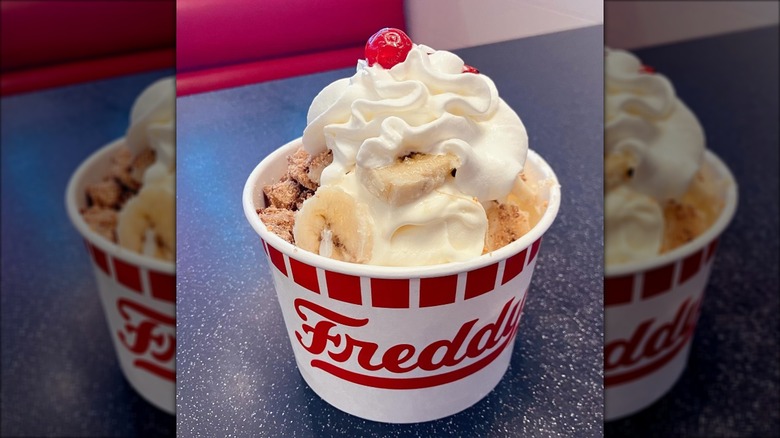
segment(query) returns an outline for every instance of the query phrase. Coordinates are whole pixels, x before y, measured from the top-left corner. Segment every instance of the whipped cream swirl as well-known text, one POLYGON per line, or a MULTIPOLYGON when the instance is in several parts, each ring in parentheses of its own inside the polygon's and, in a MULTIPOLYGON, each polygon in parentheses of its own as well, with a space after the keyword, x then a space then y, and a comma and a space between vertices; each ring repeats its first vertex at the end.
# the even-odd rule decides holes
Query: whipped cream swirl
POLYGON ((167 177, 175 174, 175 83, 174 78, 165 78, 157 81, 145 89, 135 101, 131 111, 130 123, 126 137, 126 144, 135 156, 146 149, 152 149, 155 153, 155 161, 145 172, 143 181, 144 185, 171 180, 167 177))
POLYGON ((405 60, 387 69, 378 64, 369 67, 365 61, 359 61, 354 76, 333 82, 321 91, 310 106, 302 142, 309 154, 318 154, 327 148, 333 151, 333 162, 321 173, 321 186, 336 185, 367 207, 372 220, 373 249, 370 264, 393 266, 427 265, 468 260, 483 254, 488 223, 483 203, 494 200, 505 201, 524 165, 528 147, 528 138, 525 127, 518 116, 500 97, 492 80, 483 74, 463 73, 464 61, 453 53, 435 50, 423 45, 414 45, 405 60), (370 193, 356 175, 358 170, 383 168, 412 153, 439 155, 451 153, 459 160, 454 177, 412 202, 392 205, 370 193))
POLYGON ((175 260, 175 172, 176 150, 175 125, 175 78, 170 77, 159 80, 146 88, 135 101, 132 107, 130 121, 125 140, 127 146, 135 156, 150 148, 155 154, 155 161, 145 170, 141 188, 137 194, 125 203, 118 215, 118 238, 120 246, 135 247, 135 242, 141 240, 143 254, 167 260, 175 260))
POLYGON ((697 119, 684 103, 676 97, 674 88, 668 79, 662 75, 643 72, 642 64, 633 54, 618 50, 608 50, 605 63, 606 93, 605 154, 627 151, 637 160, 632 177, 628 184, 631 188, 661 201, 679 198, 686 192, 694 176, 700 167, 704 156, 704 133, 697 119))
POLYGON ((704 133, 696 117, 685 104, 676 97, 674 88, 666 77, 648 71, 634 55, 625 51, 607 49, 605 67, 605 157, 607 161, 618 156, 628 163, 624 168, 616 167, 627 176, 606 174, 606 181, 622 181, 616 186, 608 187, 605 196, 605 260, 608 265, 646 259, 659 253, 663 240, 664 221, 663 206, 670 200, 678 200, 687 192, 703 161, 705 148, 704 133))
POLYGON ((492 80, 483 74, 463 73, 464 61, 452 52, 434 50, 424 45, 414 45, 405 61, 387 70, 377 64, 369 67, 364 61, 360 61, 354 76, 336 81, 321 91, 309 108, 308 125, 303 134, 303 143, 308 152, 315 154, 329 147, 334 153, 333 163, 323 172, 322 183, 326 184, 358 166, 376 168, 388 165, 397 159, 413 152, 432 154, 454 153, 461 161, 454 180, 462 193, 478 198, 482 202, 504 198, 509 194, 515 179, 523 167, 528 147, 528 138, 525 128, 517 114, 500 98, 492 80))

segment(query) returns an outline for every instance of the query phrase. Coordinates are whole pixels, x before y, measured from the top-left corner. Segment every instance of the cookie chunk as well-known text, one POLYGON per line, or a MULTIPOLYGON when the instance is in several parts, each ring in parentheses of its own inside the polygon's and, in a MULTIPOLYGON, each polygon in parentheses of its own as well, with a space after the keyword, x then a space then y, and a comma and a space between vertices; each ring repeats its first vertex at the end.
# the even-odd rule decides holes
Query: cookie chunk
POLYGON ((526 233, 530 230, 529 218, 529 214, 523 211, 516 205, 509 203, 499 203, 494 201, 486 210, 488 225, 483 252, 486 253, 500 248, 516 240, 526 233))
POLYGON ((664 233, 664 238, 660 252, 663 253, 671 250, 691 241, 708 229, 709 224, 704 215, 696 208, 692 205, 686 203, 682 203, 674 200, 669 200, 664 209, 665 228, 664 233))
POLYGON ((324 168, 332 162, 332 151, 326 151, 314 156, 309 155, 302 147, 287 159, 288 163, 286 174, 277 182, 263 187, 267 208, 257 210, 260 219, 272 233, 276 234, 290 243, 294 243, 293 228, 295 220, 295 212, 300 209, 305 201, 313 196, 319 186, 320 176, 324 168))
POLYGON ((319 185, 320 177, 323 169, 332 162, 332 151, 327 151, 311 157, 303 148, 299 148, 294 154, 288 157, 288 176, 305 188, 311 190, 316 190, 319 185))
POLYGON ((140 181, 136 181, 131 174, 131 166, 133 162, 133 156, 130 150, 125 145, 117 150, 116 154, 112 158, 111 165, 109 171, 109 176, 119 182, 124 187, 134 192, 138 190, 141 185, 140 181))
POLYGON ((98 207, 113 208, 118 208, 121 202, 122 196, 122 188, 116 180, 112 179, 108 179, 103 181, 87 186, 86 191, 89 205, 93 205, 98 207))
POLYGON ((82 211, 82 215, 85 221, 92 230, 109 240, 116 243, 117 241, 115 231, 118 221, 118 214, 116 210, 110 208, 94 205, 82 211))
POLYGON ((270 205, 282 209, 293 209, 297 203, 301 191, 301 187, 295 180, 286 178, 281 181, 273 184, 267 185, 263 187, 263 191, 270 205))
POLYGON ((333 155, 332 151, 328 150, 317 155, 313 156, 309 165, 308 177, 318 186, 320 185, 320 179, 322 172, 326 167, 332 163, 333 159, 333 155))
POLYGON ((294 220, 294 212, 288 209, 278 208, 274 206, 271 206, 257 211, 260 219, 266 226, 269 231, 277 235, 288 242, 294 244, 293 230, 294 220))

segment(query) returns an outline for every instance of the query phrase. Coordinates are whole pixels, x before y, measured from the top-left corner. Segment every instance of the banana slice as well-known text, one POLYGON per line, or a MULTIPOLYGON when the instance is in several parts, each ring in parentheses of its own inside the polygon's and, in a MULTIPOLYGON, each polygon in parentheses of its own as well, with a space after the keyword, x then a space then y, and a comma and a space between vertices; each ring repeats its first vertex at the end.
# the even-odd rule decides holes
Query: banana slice
POLYGON ((441 186, 454 169, 460 165, 459 159, 452 154, 435 155, 414 153, 390 165, 374 169, 368 169, 357 166, 357 176, 366 189, 375 196, 393 205, 399 205, 413 201, 441 186))
POLYGON ((117 227, 117 235, 120 246, 142 254, 146 254, 165 260, 175 260, 175 198, 172 188, 174 184, 156 184, 146 186, 134 197, 127 201, 120 212, 117 227))
POLYGON ((306 200, 297 214, 293 230, 294 238, 296 245, 305 250, 338 260, 357 263, 367 263, 371 258, 373 242, 371 231, 371 221, 367 208, 364 204, 356 202, 351 196, 339 188, 327 186, 322 186, 316 191, 314 196, 306 200))

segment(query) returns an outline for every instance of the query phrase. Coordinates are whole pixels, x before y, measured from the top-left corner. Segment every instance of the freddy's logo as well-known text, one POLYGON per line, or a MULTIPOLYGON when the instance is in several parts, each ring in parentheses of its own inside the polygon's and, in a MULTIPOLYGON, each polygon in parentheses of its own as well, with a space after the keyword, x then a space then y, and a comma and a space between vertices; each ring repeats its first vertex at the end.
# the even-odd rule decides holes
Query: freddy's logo
POLYGON ((638 324, 629 339, 617 339, 610 342, 605 346, 604 355, 605 386, 612 386, 630 382, 652 373, 672 360, 692 337, 698 316, 701 300, 693 301, 689 298, 679 306, 672 321, 658 324, 655 318, 651 318, 638 324), (643 361, 642 365, 636 365, 643 361))
POLYGON ((175 373, 173 362, 175 351, 175 337, 174 333, 175 319, 145 307, 135 302, 122 298, 117 301, 117 306, 120 314, 126 322, 122 330, 117 333, 122 344, 137 357, 132 363, 137 367, 170 381, 175 381, 175 373))
POLYGON ((301 298, 294 300, 294 307, 302 322, 300 329, 295 331, 296 339, 304 349, 316 357, 311 360, 311 365, 342 379, 361 385, 386 389, 415 389, 431 387, 456 381, 472 374, 489 365, 514 339, 526 296, 521 300, 511 299, 504 305, 496 320, 485 322, 475 319, 465 322, 450 339, 441 339, 420 348, 405 343, 388 346, 383 346, 360 337, 360 332, 371 324, 368 318, 357 319, 333 311, 301 298), (339 366, 354 357, 361 368, 362 372, 351 371, 339 366), (430 372, 426 377, 400 377, 404 374, 418 369, 430 372), (399 377, 376 376, 371 373, 382 370, 397 373, 399 377), (476 359, 466 366, 458 366, 470 359, 476 359))

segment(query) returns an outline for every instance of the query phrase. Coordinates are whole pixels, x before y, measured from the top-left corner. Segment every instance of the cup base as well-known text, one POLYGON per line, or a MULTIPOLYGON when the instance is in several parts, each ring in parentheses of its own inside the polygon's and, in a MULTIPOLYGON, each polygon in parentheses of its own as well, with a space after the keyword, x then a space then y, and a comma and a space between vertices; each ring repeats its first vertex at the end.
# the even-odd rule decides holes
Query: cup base
POLYGON ((605 388, 605 408, 604 421, 612 421, 624 418, 639 412, 657 401, 673 388, 681 376, 687 364, 691 341, 687 344, 677 356, 662 368, 651 378, 642 379, 623 384, 605 388))
MULTIPOLYGON (((165 378, 158 375, 161 371, 172 372, 161 367, 153 367, 151 372, 148 366, 139 366, 137 362, 141 359, 146 364, 153 364, 148 351, 139 355, 128 350, 127 346, 123 342, 132 343, 138 341, 138 333, 133 337, 127 330, 128 324, 137 325, 139 317, 144 318, 147 327, 154 323, 154 319, 149 319, 140 313, 127 314, 131 319, 125 319, 119 302, 130 303, 134 310, 124 310, 128 312, 136 312, 141 309, 167 315, 174 314, 173 304, 146 303, 147 307, 137 307, 140 303, 134 294, 117 285, 115 281, 95 266, 94 272, 98 286, 101 301, 107 321, 108 328, 112 335, 112 340, 119 364, 125 379, 136 392, 145 400, 157 408, 169 414, 175 414, 175 381, 169 376, 165 378)), ((173 327, 158 325, 154 333, 161 336, 171 332, 173 327)), ((149 345, 154 349, 155 345, 149 345)))
POLYGON ((175 397, 175 387, 172 391, 166 389, 165 394, 155 394, 155 397, 149 396, 150 389, 137 381, 135 374, 138 372, 134 370, 128 370, 121 361, 119 361, 121 370, 122 369, 124 378, 135 391, 139 395, 147 402, 156 408, 170 415, 175 415, 176 402, 175 397))
POLYGON ((296 362, 301 375, 311 389, 326 402, 344 412, 364 419, 378 422, 400 424, 418 423, 436 420, 453 415, 469 408, 484 398, 496 387, 507 371, 514 346, 510 344, 493 363, 480 372, 444 388, 430 388, 422 390, 415 390, 415 396, 410 398, 405 390, 396 390, 394 394, 388 394, 385 390, 378 399, 370 390, 356 386, 347 398, 342 394, 334 393, 331 388, 323 387, 314 376, 310 376, 306 368, 296 362), (381 406, 377 403, 381 399, 381 406), (447 403, 440 402, 447 399, 447 403))

